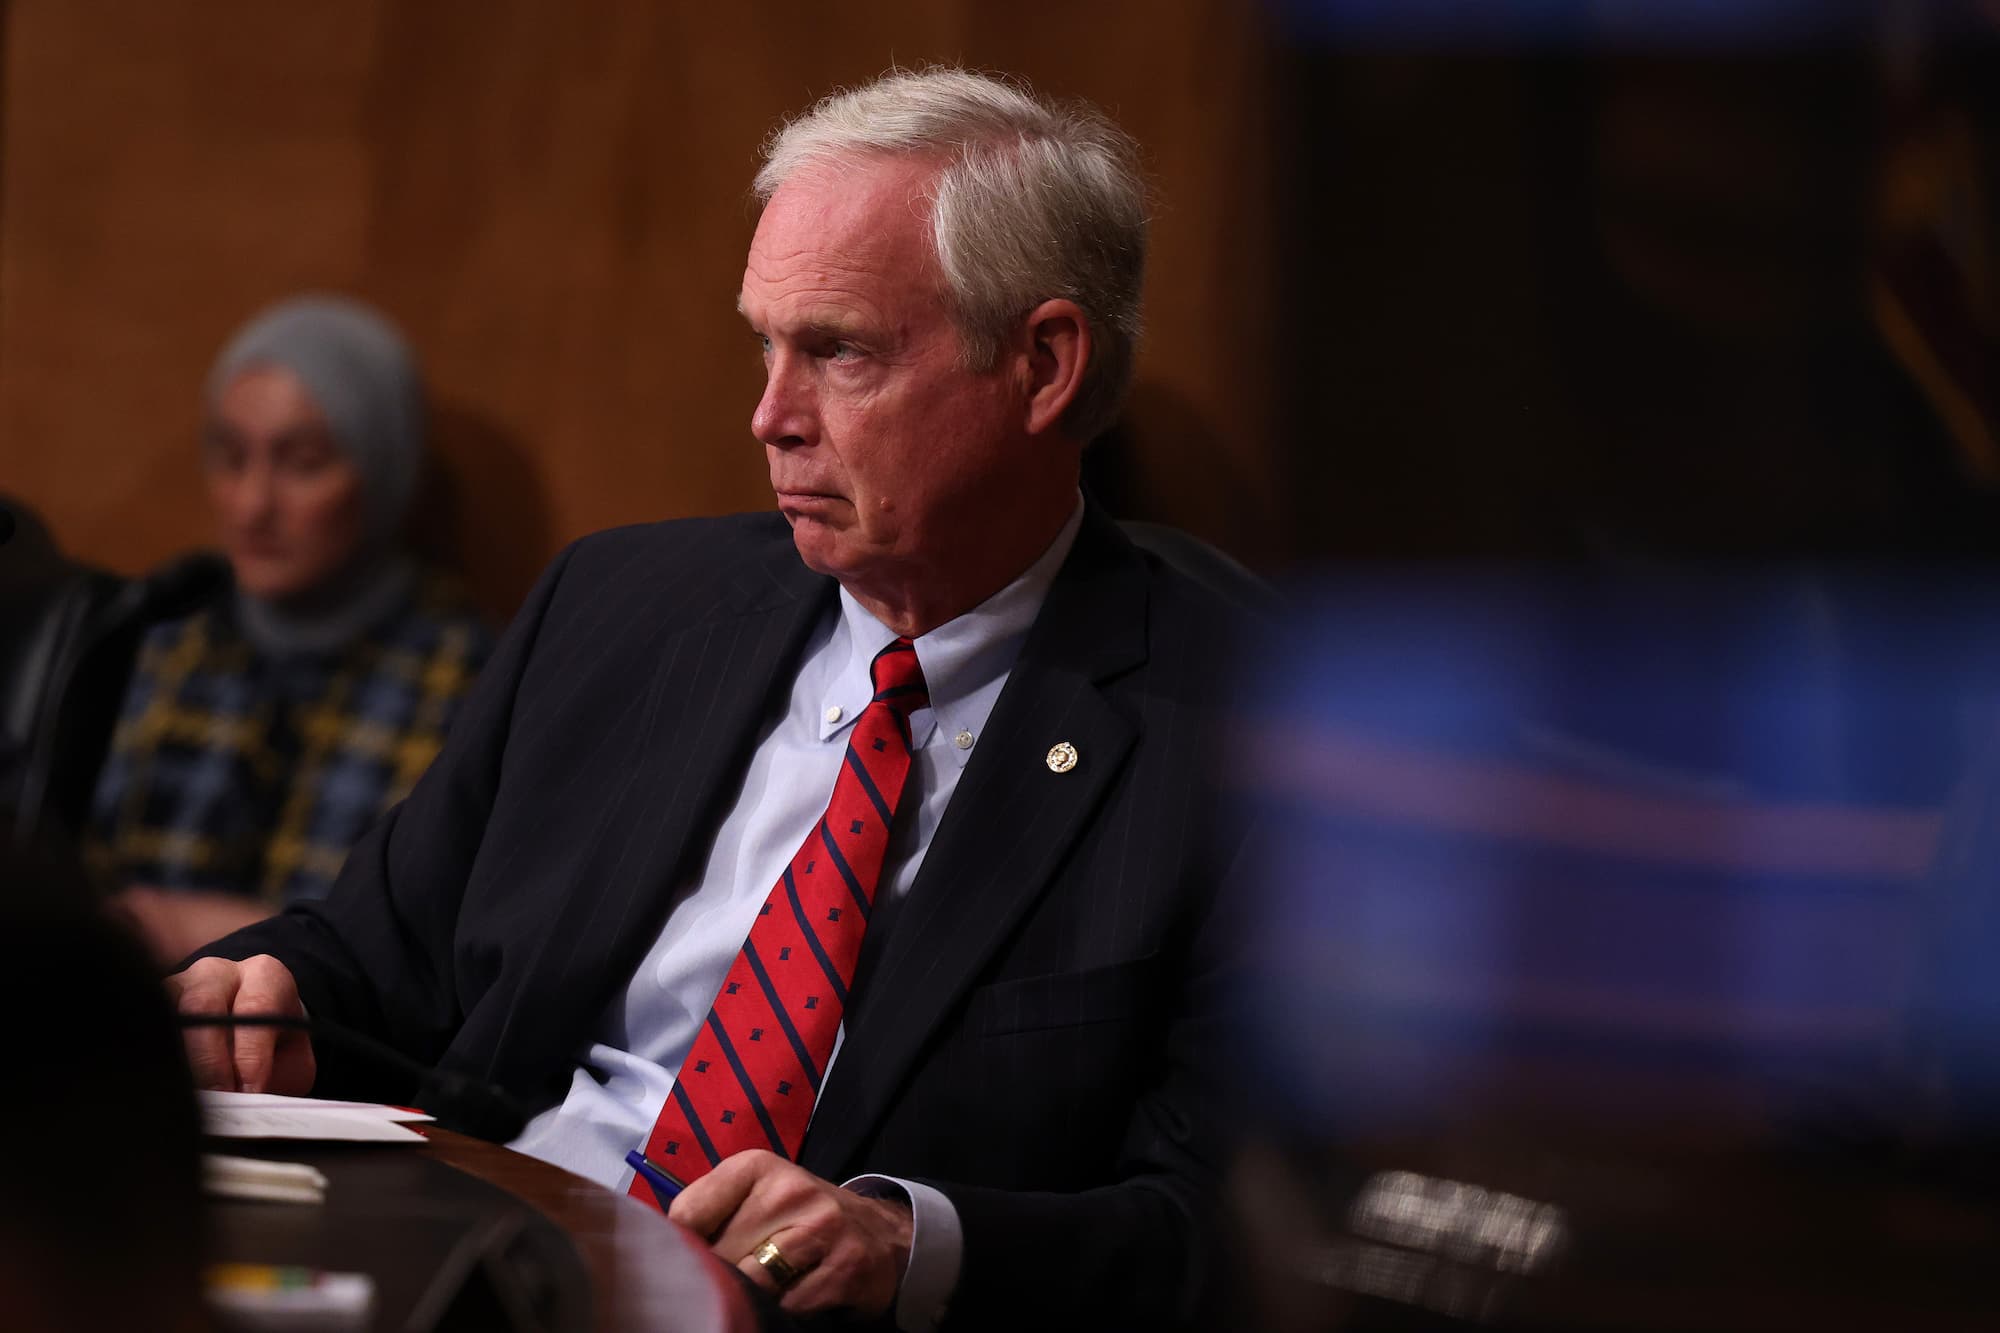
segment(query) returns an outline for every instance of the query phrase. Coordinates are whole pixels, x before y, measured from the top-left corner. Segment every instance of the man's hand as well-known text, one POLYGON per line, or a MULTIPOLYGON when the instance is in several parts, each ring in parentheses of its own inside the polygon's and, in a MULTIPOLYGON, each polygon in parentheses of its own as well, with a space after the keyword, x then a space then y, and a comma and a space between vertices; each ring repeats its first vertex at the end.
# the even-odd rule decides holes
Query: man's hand
POLYGON ((912 1223, 908 1207, 839 1188, 767 1150, 735 1153, 679 1195, 668 1210, 668 1217, 709 1240, 713 1253, 768 1290, 781 1290, 771 1274, 753 1258, 755 1250, 768 1239, 803 1276, 782 1291, 781 1308, 794 1315, 843 1308, 871 1317, 887 1311, 895 1300, 910 1250, 912 1223))
MULTIPOLYGON (((190 1066, 198 1088, 303 1095, 312 1088, 317 1066, 306 1032, 268 1027, 215 1027, 187 1028, 184 1035, 190 1066)), ((261 955, 239 962, 206 957, 165 982, 179 1013, 195 1015, 275 1015, 304 1017, 304 1010, 293 976, 275 957, 261 955)))

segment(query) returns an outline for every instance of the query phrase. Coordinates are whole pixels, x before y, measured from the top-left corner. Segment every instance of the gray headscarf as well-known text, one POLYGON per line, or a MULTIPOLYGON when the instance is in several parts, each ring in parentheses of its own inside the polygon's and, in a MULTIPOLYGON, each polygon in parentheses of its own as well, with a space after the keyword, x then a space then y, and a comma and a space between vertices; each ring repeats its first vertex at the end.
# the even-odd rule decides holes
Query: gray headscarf
POLYGON ((424 396, 415 357, 399 332, 384 316, 356 300, 314 294, 287 300, 257 315, 233 336, 214 361, 206 385, 210 405, 240 373, 258 366, 280 367, 299 377, 326 419, 333 439, 362 475, 369 516, 353 582, 334 603, 304 617, 245 596, 238 599, 244 626, 258 646, 277 654, 334 650, 372 627, 406 597, 415 572, 399 549, 398 536, 422 473, 425 450, 424 396))

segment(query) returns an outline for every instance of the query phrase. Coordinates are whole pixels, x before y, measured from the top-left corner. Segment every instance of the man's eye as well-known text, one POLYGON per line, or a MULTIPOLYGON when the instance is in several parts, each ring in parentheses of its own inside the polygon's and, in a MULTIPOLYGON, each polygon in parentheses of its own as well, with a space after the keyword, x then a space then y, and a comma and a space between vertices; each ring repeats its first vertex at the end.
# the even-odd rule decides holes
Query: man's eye
POLYGON ((858 358, 860 354, 859 350, 852 345, 844 342, 837 342, 831 345, 828 358, 837 362, 847 362, 858 358))

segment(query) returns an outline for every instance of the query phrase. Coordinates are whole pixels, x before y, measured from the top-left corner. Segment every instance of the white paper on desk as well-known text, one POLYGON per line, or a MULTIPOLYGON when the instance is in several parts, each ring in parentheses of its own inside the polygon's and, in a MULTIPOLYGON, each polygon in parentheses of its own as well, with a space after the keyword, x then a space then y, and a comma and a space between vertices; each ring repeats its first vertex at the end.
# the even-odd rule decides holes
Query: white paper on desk
POLYGON ((432 1121, 434 1117, 420 1111, 377 1103, 329 1100, 306 1097, 213 1090, 204 1090, 198 1093, 204 1111, 211 1109, 275 1108, 297 1110, 349 1110, 370 1112, 386 1120, 405 1122, 432 1121))
POLYGON ((202 1093, 203 1133, 213 1138, 282 1139, 316 1141, 425 1142, 423 1136, 399 1122, 432 1119, 421 1113, 376 1104, 328 1103, 308 1098, 287 1098, 268 1095, 206 1091, 202 1093))

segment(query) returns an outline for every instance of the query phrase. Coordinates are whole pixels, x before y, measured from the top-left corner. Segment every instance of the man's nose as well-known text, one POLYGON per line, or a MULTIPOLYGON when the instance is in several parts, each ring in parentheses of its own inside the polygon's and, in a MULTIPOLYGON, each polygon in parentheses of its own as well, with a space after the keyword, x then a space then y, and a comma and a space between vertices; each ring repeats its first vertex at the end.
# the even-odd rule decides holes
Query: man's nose
POLYGON ((815 418, 810 387, 806 382, 806 371, 797 358, 781 352, 774 354, 768 366, 766 385, 751 421, 753 436, 767 446, 787 447, 810 443, 814 436, 815 418))

